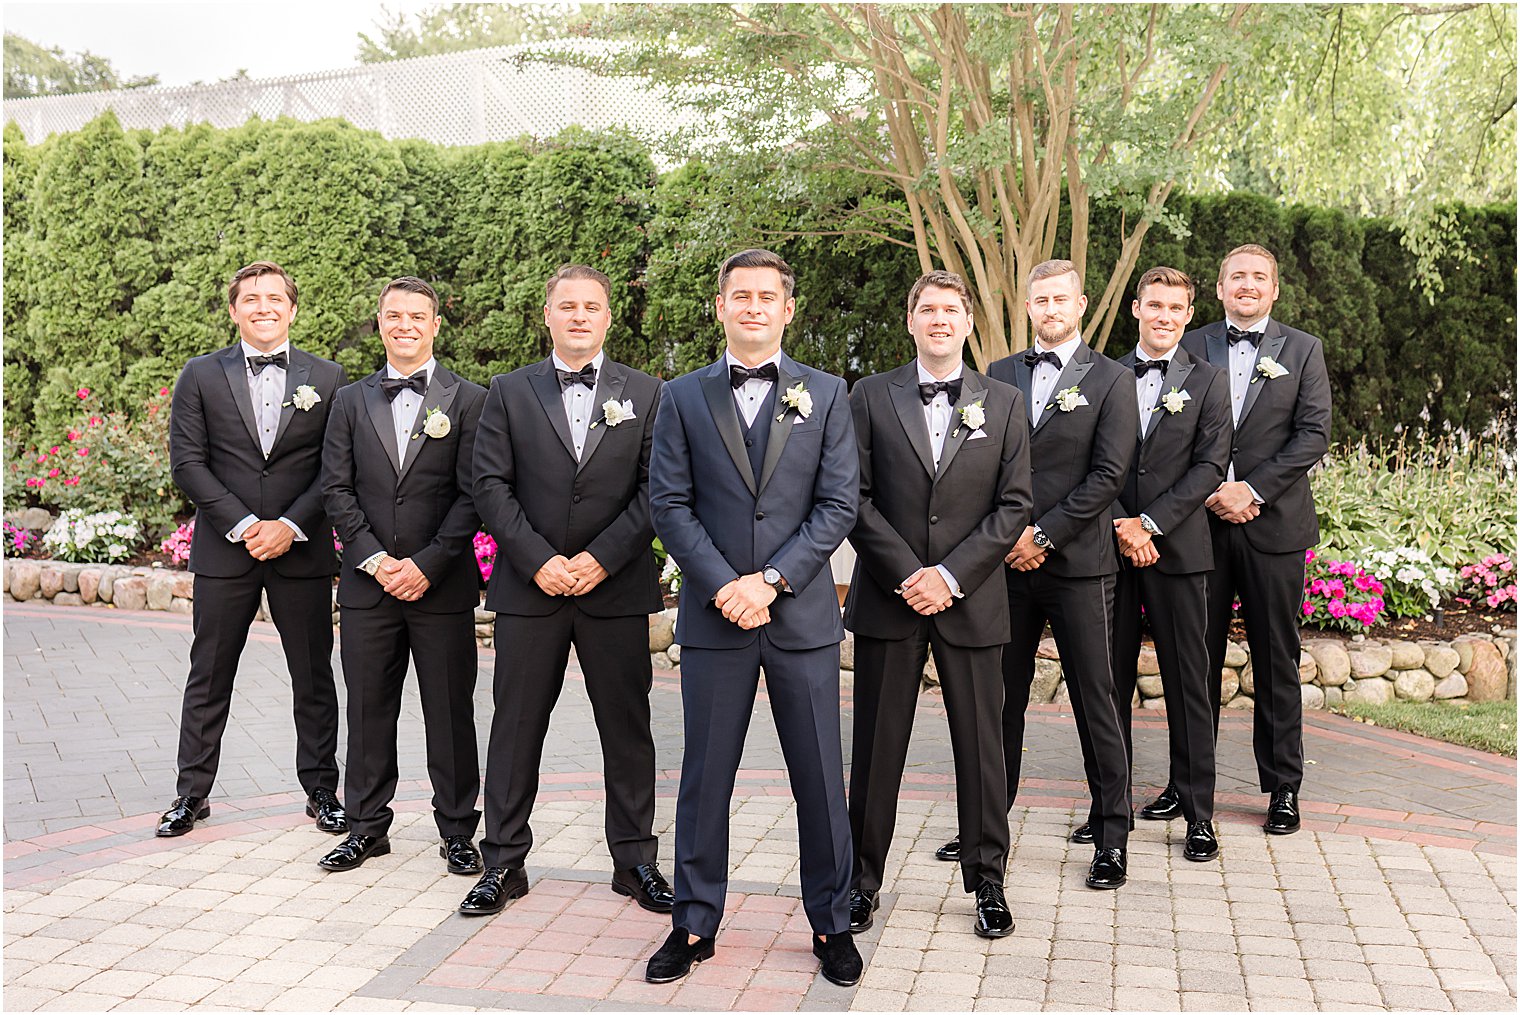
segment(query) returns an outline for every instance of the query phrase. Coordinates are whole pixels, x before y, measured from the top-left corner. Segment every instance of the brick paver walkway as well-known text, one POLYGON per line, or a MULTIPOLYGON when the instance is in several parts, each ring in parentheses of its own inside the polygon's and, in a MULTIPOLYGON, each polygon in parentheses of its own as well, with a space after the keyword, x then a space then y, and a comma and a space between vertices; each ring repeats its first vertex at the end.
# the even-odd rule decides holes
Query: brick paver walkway
MULTIPOLYGON (((419 702, 408 687, 393 854, 346 875, 325 875, 313 863, 334 841, 311 826, 292 787, 293 729, 274 629, 258 624, 244 662, 211 818, 183 839, 155 840, 151 827, 173 790, 176 726, 190 626, 183 616, 7 604, 4 627, 4 1006, 11 1010, 597 1009, 870 1010, 1514 1010, 1516 1001, 1515 762, 1317 713, 1308 716, 1305 830, 1290 838, 1262 836, 1247 717, 1226 713, 1221 729, 1220 862, 1193 865, 1180 858, 1180 824, 1140 823, 1131 840, 1130 883, 1118 892, 1096 893, 1081 885, 1090 850, 1064 840, 1087 806, 1070 713, 1045 705, 1033 712, 1007 885, 1018 929, 1000 942, 976 939, 956 869, 931 858, 955 824, 948 738, 938 697, 923 697, 880 914, 860 943, 868 968, 858 988, 838 989, 817 976, 797 893, 795 818, 767 708, 759 705, 733 806, 733 891, 717 957, 677 985, 643 984, 642 965, 669 925, 608 890, 597 742, 582 684, 569 680, 549 738, 530 866, 532 892, 495 917, 466 920, 453 910, 473 880, 443 873, 427 803, 419 702)), ((678 677, 657 673, 653 700, 661 784, 655 824, 667 873, 681 737, 678 677)), ((1147 713, 1136 718, 1137 798, 1147 798, 1165 772, 1165 722, 1147 713)), ((489 719, 489 653, 483 653, 476 710, 482 744, 489 719)))

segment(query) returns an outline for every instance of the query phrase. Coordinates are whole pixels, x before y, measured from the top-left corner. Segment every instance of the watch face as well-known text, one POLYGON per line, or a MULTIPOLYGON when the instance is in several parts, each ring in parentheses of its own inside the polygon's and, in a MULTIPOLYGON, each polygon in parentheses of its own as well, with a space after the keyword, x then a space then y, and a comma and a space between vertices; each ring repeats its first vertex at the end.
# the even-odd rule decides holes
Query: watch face
POLYGON ((773 568, 766 568, 762 573, 762 578, 764 582, 771 585, 775 585, 779 583, 781 579, 779 571, 773 568))

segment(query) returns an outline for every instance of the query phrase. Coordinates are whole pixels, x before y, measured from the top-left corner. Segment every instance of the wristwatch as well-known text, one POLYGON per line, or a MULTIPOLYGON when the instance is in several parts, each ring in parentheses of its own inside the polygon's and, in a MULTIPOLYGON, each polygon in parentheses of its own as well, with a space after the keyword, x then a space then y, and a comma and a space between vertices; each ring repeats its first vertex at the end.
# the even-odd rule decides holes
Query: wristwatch
POLYGON ((1161 534, 1161 530, 1149 516, 1145 515, 1141 515, 1140 520, 1143 530, 1153 535, 1157 535, 1161 534))
POLYGON ((761 575, 763 581, 779 593, 785 590, 785 581, 779 570, 772 566, 768 565, 763 569, 761 575))
POLYGON ((1052 545, 1049 536, 1042 530, 1036 527, 1032 539, 1033 544, 1038 548, 1043 549, 1047 549, 1052 545))

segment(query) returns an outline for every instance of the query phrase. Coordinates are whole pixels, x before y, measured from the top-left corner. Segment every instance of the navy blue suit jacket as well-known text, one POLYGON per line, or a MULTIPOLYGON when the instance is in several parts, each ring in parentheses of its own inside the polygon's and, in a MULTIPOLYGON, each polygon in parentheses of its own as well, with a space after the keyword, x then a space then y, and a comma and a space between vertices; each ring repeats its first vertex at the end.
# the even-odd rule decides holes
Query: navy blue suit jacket
POLYGON ((859 463, 845 382, 841 378, 797 363, 784 354, 780 357, 776 407, 770 419, 756 421, 771 428, 758 481, 748 458, 724 359, 667 383, 655 422, 650 467, 650 504, 654 531, 684 573, 675 639, 683 646, 710 649, 740 648, 753 642, 763 629, 776 647, 793 650, 820 648, 843 639, 841 615, 828 560, 855 524, 859 493, 859 463), (734 578, 759 571, 769 564, 777 568, 794 591, 781 594, 770 607, 771 623, 747 632, 725 619, 712 602, 717 592, 734 578), (812 397, 812 410, 804 420, 778 396, 800 382, 812 397))

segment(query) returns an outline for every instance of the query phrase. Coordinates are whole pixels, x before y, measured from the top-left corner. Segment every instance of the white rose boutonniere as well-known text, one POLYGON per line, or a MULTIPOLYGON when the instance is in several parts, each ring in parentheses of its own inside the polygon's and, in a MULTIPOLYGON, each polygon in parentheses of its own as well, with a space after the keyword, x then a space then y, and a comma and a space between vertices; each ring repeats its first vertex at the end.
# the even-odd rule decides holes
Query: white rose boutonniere
POLYGON ((1271 380, 1288 375, 1289 371, 1270 356, 1262 356, 1256 364, 1256 376, 1252 377, 1251 384, 1255 383, 1263 377, 1271 380))
POLYGON ((304 384, 297 386, 290 401, 282 404, 282 408, 293 406, 302 411, 308 411, 321 401, 321 397, 311 385, 304 384))
POLYGON ((451 422, 448 416, 440 409, 435 406, 427 410, 421 433, 412 435, 413 440, 423 435, 436 439, 446 437, 451 431, 451 422))
POLYGON ((593 429, 603 421, 610 429, 625 421, 637 418, 631 400, 618 401, 610 398, 602 404, 603 418, 592 423, 589 428, 593 429))
POLYGON ((961 425, 956 427, 951 436, 957 436, 962 425, 974 432, 982 428, 986 420, 983 402, 979 401, 960 408, 961 425))
MULTIPOLYGON (((804 381, 797 384, 785 390, 781 397, 782 401, 787 408, 794 409, 798 415, 798 421, 808 419, 813 409, 813 403, 810 392, 806 390, 804 381)), ((785 408, 776 418, 780 422, 787 412, 785 408)))
POLYGON ((1164 407, 1169 414, 1175 414, 1181 412, 1185 403, 1192 400, 1188 392, 1180 390, 1174 386, 1170 391, 1162 397, 1161 404, 1153 408, 1152 413, 1164 407))
POLYGON ((1074 386, 1057 393, 1056 402, 1060 410, 1064 412, 1070 412, 1081 406, 1086 406, 1090 404, 1086 398, 1080 393, 1079 386, 1074 386))

